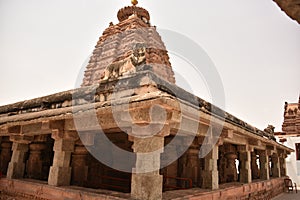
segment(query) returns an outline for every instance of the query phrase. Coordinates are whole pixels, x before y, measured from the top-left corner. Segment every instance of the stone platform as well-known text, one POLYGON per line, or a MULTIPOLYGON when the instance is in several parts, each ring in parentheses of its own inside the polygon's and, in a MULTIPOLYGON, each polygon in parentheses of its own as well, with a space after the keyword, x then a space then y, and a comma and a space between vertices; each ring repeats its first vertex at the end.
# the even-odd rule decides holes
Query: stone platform
MULTIPOLYGON (((10 180, 3 177, 0 181, 0 199, 6 199, 10 198, 20 200, 34 199, 45 200, 78 200, 76 199, 85 200, 112 200, 131 199, 129 193, 123 193, 100 189, 91 189, 74 186, 60 187, 56 187, 47 185, 47 182, 25 179, 19 180, 10 180)), ((283 181, 284 177, 263 181, 257 181, 249 184, 233 183, 220 185, 220 189, 212 191, 197 188, 185 190, 168 191, 163 193, 163 200, 178 200, 182 199, 197 200, 238 199, 244 200, 259 199, 270 199, 282 193, 283 191, 283 181)), ((282 198, 274 198, 278 200, 282 198)), ((286 194, 290 196, 293 194, 286 194)))

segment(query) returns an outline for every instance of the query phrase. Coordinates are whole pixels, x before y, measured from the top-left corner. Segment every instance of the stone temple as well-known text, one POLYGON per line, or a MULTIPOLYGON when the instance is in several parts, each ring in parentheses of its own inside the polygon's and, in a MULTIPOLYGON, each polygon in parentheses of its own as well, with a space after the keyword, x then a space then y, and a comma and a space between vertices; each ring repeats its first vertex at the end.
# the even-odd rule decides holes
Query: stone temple
POLYGON ((117 24, 110 24, 98 41, 85 71, 81 87, 76 89, 16 103, 0 107, 0 167, 2 174, 0 181, 1 195, 8 195, 24 199, 138 199, 144 200, 175 199, 268 199, 283 192, 286 175, 286 166, 285 159, 293 150, 276 142, 272 125, 262 131, 252 126, 204 100, 189 93, 175 85, 175 78, 166 48, 155 27, 151 25, 148 11, 140 7, 133 0, 134 5, 120 9, 117 15, 119 20, 117 24))

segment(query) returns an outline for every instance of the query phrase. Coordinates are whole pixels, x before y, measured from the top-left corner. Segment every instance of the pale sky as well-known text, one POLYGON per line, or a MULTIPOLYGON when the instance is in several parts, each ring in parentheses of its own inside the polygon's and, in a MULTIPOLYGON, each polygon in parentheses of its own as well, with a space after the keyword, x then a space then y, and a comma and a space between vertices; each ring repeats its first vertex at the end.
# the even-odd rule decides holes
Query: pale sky
MULTIPOLYGON (((297 103, 300 91, 300 25, 286 16, 272 0, 187 0, 183 1, 175 0, 139 0, 139 5, 150 11, 151 23, 161 29, 166 29, 177 32, 188 37, 202 47, 215 65, 223 83, 226 100, 226 104, 223 108, 228 112, 256 127, 262 129, 271 123, 276 127, 275 131, 280 131, 283 118, 284 101, 297 103)), ((130 0, 25 0, 0 0, 0 105, 4 105, 71 89, 75 87, 78 74, 83 64, 87 60, 103 31, 112 22, 117 23, 117 11, 121 8, 130 4, 130 0)), ((171 61, 174 70, 190 81, 194 73, 184 73, 186 63, 171 54, 171 61)), ((204 99, 210 100, 209 93, 200 79, 198 83, 191 82, 193 92, 198 96, 204 99)))

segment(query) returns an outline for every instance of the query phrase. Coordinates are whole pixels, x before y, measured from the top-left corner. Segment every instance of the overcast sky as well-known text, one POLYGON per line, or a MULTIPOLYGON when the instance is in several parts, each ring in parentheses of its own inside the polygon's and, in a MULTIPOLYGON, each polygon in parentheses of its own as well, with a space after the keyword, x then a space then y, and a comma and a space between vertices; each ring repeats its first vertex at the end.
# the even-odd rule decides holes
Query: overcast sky
MULTIPOLYGON (((280 131, 283 118, 283 111, 284 101, 297 102, 300 91, 300 25, 286 16, 272 0, 187 0, 183 1, 175 0, 139 0, 139 5, 150 11, 151 23, 159 28, 171 30, 183 34, 201 46, 213 62, 222 80, 227 104, 222 108, 245 121, 261 129, 265 128, 269 123, 276 126, 276 131, 280 131)), ((121 8, 130 4, 130 0, 25 0, 0 0, 0 105, 3 105, 75 88, 78 74, 83 64, 88 58, 102 33, 111 21, 117 23, 117 11, 121 8)), ((175 71, 190 80, 194 73, 184 73, 186 62, 171 54, 171 62, 175 71)), ((198 96, 210 100, 209 86, 203 89, 203 81, 199 80, 199 84, 192 82, 192 91, 198 96)))

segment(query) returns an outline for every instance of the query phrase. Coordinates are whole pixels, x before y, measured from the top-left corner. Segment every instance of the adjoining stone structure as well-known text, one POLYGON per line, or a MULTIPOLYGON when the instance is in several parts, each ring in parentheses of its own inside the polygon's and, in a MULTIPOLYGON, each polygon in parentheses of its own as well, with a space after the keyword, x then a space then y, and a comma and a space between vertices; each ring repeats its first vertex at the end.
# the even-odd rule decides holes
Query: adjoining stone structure
POLYGON ((300 25, 300 2, 297 0, 274 0, 278 5, 291 19, 296 20, 300 25))
POLYGON ((168 199, 180 189, 187 189, 183 193, 189 189, 200 191, 194 193, 199 195, 205 191, 207 196, 217 196, 221 198, 233 197, 223 189, 230 185, 236 185, 235 196, 239 198, 261 197, 267 194, 269 198, 283 191, 283 181, 285 164, 281 158, 286 157, 293 150, 276 142, 272 132, 259 130, 226 112, 176 86, 174 76, 165 47, 154 27, 150 27, 149 14, 144 8, 133 6, 121 9, 118 14, 119 24, 110 26, 103 34, 98 43, 87 68, 81 88, 0 107, 1 169, 8 178, 0 180, 0 189, 8 193, 14 192, 32 197, 48 199, 80 198, 109 199, 168 199), (71 185, 98 189, 96 193, 81 192, 72 190, 71 185), (110 161, 104 164, 96 159, 95 152, 103 152, 101 159, 110 161), (129 171, 117 168, 127 163, 133 163, 129 171), (133 153, 134 156, 120 156, 121 149, 133 153), (208 154, 200 158, 202 148, 209 149, 208 154), (29 179, 41 180, 46 182, 31 183, 29 179), (107 189, 125 193, 107 192, 107 189), (104 143, 105 139, 110 140, 110 144, 104 143), (114 144, 119 150, 111 148, 114 144), (106 196, 96 195, 103 192, 106 196), (255 192, 251 188, 257 188, 255 192))
MULTIPOLYGON (((281 156, 279 162, 283 163, 287 162, 285 167, 284 167, 280 170, 285 172, 286 172, 297 185, 300 185, 300 175, 299 177, 300 171, 300 95, 298 103, 289 103, 285 102, 284 109, 284 120, 282 126, 282 132, 278 132, 274 134, 278 137, 279 141, 283 144, 293 149, 295 149, 295 153, 293 153, 285 160, 285 156, 281 156)), ((286 164, 282 164, 283 166, 286 164)))

